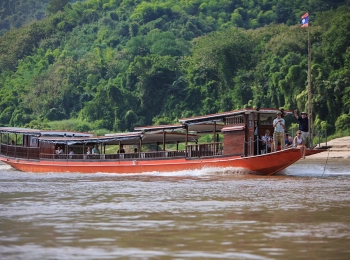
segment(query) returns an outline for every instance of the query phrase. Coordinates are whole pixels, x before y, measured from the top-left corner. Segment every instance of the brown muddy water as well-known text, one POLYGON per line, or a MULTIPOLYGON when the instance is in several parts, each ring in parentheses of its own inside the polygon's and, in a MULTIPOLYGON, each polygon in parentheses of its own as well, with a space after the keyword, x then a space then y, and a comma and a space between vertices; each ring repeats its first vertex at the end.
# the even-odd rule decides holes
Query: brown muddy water
POLYGON ((304 160, 292 166, 275 176, 265 177, 246 174, 242 171, 233 169, 222 170, 212 169, 188 172, 170 173, 149 173, 142 175, 132 175, 61 173, 34 174, 16 171, 5 165, 0 165, 0 259, 268 259, 350 259, 350 159, 328 161, 326 167, 324 161, 316 161, 304 160))

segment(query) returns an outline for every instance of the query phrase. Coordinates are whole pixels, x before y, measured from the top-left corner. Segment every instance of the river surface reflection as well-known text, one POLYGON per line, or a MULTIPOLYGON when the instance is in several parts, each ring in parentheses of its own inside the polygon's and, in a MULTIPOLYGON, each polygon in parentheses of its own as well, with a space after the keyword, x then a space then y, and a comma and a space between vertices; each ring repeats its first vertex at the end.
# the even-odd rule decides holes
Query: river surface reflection
POLYGON ((199 171, 174 173, 149 173, 142 175, 89 174, 53 173, 39 174, 19 172, 5 165, 0 165, 0 259, 350 259, 350 159, 328 161, 325 168, 325 162, 304 160, 288 168, 278 175, 269 177, 251 175, 232 169, 223 171, 211 169, 199 171))

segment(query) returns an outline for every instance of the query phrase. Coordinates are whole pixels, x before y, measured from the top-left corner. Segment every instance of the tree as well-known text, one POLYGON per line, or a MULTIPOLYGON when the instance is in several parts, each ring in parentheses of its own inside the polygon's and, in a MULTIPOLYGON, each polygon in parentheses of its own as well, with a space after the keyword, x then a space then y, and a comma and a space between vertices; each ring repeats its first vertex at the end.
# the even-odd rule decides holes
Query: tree
POLYGON ((48 5, 47 10, 49 14, 54 14, 60 11, 63 11, 66 4, 67 5, 69 2, 69 0, 50 0, 49 4, 48 5))

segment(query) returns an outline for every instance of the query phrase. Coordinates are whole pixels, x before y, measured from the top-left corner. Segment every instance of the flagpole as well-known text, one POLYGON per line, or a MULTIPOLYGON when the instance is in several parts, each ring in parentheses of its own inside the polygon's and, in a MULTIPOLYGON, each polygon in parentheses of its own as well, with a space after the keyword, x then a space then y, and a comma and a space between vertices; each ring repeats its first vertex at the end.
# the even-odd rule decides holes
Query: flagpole
POLYGON ((308 107, 309 125, 309 143, 308 145, 310 149, 312 146, 312 136, 313 138, 312 129, 312 88, 311 79, 312 81, 311 72, 311 49, 310 30, 310 26, 308 26, 308 107))
POLYGON ((308 72, 307 76, 308 86, 308 124, 309 140, 308 145, 310 149, 312 146, 312 136, 313 138, 312 129, 313 129, 312 122, 312 84, 311 79, 312 81, 311 72, 311 44, 310 35, 309 16, 309 12, 306 12, 305 14, 301 16, 301 27, 309 27, 307 28, 308 36, 308 72))

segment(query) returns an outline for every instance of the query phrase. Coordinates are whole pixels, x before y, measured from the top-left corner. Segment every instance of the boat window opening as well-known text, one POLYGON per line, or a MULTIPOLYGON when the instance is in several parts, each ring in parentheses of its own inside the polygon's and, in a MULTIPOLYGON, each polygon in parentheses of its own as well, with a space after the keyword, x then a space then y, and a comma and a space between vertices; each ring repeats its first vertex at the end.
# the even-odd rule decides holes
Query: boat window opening
POLYGON ((260 114, 260 119, 259 124, 262 125, 272 125, 273 121, 273 116, 272 118, 271 114, 260 114))
POLYGON ((188 158, 192 158, 199 157, 197 158, 209 156, 211 157, 214 156, 218 156, 223 154, 223 143, 215 142, 212 143, 198 144, 191 145, 187 145, 186 149, 186 153, 188 158))
POLYGON ((244 123, 244 116, 242 115, 239 115, 231 117, 226 117, 225 122, 226 125, 231 124, 240 124, 244 123))
POLYGON ((252 123, 253 119, 253 115, 251 112, 248 117, 248 128, 252 128, 253 126, 253 121, 252 123))

